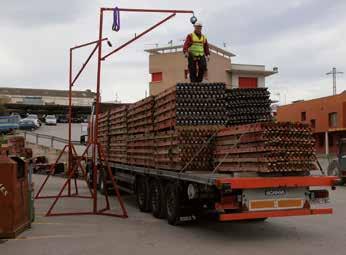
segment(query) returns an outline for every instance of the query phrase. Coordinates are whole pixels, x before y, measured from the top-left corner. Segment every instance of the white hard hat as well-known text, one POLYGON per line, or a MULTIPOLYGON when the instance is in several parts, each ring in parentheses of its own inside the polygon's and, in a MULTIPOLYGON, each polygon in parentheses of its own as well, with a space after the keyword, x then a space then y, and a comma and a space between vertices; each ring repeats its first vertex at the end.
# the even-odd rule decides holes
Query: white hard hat
POLYGON ((203 24, 202 23, 198 21, 198 23, 197 21, 194 25, 195 27, 198 26, 199 27, 203 27, 203 24))

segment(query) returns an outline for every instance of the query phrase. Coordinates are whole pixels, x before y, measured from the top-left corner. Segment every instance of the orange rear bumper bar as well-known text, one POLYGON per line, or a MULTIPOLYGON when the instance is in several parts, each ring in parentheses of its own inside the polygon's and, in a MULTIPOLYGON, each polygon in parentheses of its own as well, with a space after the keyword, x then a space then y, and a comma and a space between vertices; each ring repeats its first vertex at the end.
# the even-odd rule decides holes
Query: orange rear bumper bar
POLYGON ((332 214, 333 212, 334 211, 330 208, 325 208, 321 209, 308 209, 286 210, 274 211, 252 212, 236 213, 228 214, 222 214, 219 216, 219 220, 222 221, 230 221, 245 220, 249 219, 266 218, 278 217, 297 216, 317 215, 322 214, 332 214))
POLYGON ((249 189, 266 188, 289 187, 299 187, 322 186, 332 186, 336 185, 337 177, 331 176, 300 176, 302 177, 296 176, 298 177, 256 177, 250 178, 252 177, 236 178, 221 178, 216 180, 216 186, 221 186, 224 184, 229 184, 232 189, 249 189))

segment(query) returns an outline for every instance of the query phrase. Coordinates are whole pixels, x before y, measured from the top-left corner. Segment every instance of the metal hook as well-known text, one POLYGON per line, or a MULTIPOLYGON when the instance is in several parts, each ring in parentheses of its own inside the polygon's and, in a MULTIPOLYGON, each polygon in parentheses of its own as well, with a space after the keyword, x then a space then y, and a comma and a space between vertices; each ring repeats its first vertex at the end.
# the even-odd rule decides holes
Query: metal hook
POLYGON ((195 15, 194 16, 194 12, 193 15, 190 19, 190 22, 194 25, 197 21, 197 19, 195 15))
POLYGON ((118 7, 116 7, 114 8, 113 17, 113 21, 112 30, 116 31, 117 33, 120 29, 120 11, 118 7))

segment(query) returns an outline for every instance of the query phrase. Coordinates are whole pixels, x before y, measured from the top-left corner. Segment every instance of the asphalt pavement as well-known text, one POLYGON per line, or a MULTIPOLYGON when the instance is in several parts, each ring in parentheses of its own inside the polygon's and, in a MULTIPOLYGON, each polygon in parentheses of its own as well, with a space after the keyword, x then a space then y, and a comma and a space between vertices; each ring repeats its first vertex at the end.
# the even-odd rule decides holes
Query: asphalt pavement
MULTIPOLYGON (((57 137, 57 138, 68 139, 68 124, 60 123, 59 123, 55 126, 42 124, 42 126, 36 130, 31 133, 45 135, 57 137)), ((72 126, 72 140, 75 141, 80 141, 80 137, 83 133, 82 130, 82 124, 80 123, 73 123, 72 126)), ((51 140, 48 138, 38 138, 38 144, 48 147, 51 147, 51 140)), ((53 148, 58 149, 62 149, 64 146, 66 144, 58 141, 53 141, 53 148)), ((35 135, 33 135, 27 134, 26 139, 27 142, 36 143, 37 141, 35 135)), ((86 146, 76 146, 77 152, 82 152, 85 147, 86 146)))
MULTIPOLYGON (((174 255, 181 254, 198 255, 211 254, 244 255, 248 254, 265 255, 275 254, 284 255, 312 254, 317 255, 324 255, 328 254, 339 255, 345 254, 346 246, 346 187, 338 187, 336 191, 331 191, 331 205, 335 211, 333 215, 307 216, 269 219, 265 222, 238 222, 220 223, 205 219, 201 221, 176 227, 168 225, 166 221, 154 218, 151 214, 139 212, 136 207, 134 196, 124 196, 125 203, 129 213, 129 218, 124 219, 102 216, 81 216, 43 217, 52 201, 48 200, 36 200, 36 220, 31 229, 20 235, 16 240, 0 241, 0 255, 24 254, 29 255, 74 255, 78 254, 89 255, 130 254, 153 255, 157 254, 174 255)), ((62 212, 80 210, 91 210, 91 204, 89 200, 64 199, 57 204, 54 212, 62 212)), ((43 194, 56 194, 65 179, 55 177, 50 179, 43 194)), ((113 197, 111 197, 112 208, 118 212, 119 207, 113 197)), ((43 176, 35 176, 36 189, 42 181, 43 176)), ((87 194, 87 190, 85 186, 81 189, 82 193, 87 194)))

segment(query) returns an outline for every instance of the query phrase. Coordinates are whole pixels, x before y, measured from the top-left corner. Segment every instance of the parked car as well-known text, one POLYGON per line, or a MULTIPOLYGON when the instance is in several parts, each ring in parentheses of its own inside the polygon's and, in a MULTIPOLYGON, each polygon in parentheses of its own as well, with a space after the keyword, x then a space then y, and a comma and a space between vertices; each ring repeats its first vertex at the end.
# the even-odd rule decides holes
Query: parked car
POLYGON ((84 116, 83 119, 82 123, 88 123, 89 121, 89 117, 88 116, 84 116))
POLYGON ((28 130, 32 131, 36 129, 37 129, 37 127, 34 121, 29 119, 24 119, 19 122, 19 129, 22 130, 28 130))
POLYGON ((0 133, 1 133, 5 134, 10 133, 17 129, 18 129, 19 125, 18 124, 18 118, 15 116, 0 116, 0 133))
POLYGON ((57 120, 58 123, 68 123, 68 118, 67 118, 64 116, 59 116, 57 120))
POLYGON ((47 115, 45 119, 45 124, 48 125, 55 125, 57 124, 57 120, 55 116, 56 115, 47 115))
POLYGON ((39 120, 37 115, 35 114, 30 114, 23 120, 32 120, 35 124, 38 129, 41 125, 41 122, 39 120))
POLYGON ((72 123, 82 123, 83 121, 84 120, 80 117, 72 117, 72 123))
POLYGON ((22 118, 21 118, 20 114, 16 113, 13 113, 10 115, 17 119, 18 124, 19 122, 22 118))

